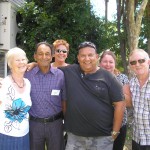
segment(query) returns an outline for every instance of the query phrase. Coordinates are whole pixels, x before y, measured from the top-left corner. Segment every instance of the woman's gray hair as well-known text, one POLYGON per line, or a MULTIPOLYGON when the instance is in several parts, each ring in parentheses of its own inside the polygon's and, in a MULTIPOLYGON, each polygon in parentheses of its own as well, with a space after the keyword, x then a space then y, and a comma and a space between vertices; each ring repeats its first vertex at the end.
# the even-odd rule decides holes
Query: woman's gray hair
POLYGON ((15 47, 11 49, 7 52, 6 57, 7 63, 9 67, 10 68, 11 68, 11 64, 13 59, 14 59, 14 57, 19 55, 22 54, 24 55, 28 63, 28 59, 27 59, 25 51, 20 48, 16 47, 15 47))

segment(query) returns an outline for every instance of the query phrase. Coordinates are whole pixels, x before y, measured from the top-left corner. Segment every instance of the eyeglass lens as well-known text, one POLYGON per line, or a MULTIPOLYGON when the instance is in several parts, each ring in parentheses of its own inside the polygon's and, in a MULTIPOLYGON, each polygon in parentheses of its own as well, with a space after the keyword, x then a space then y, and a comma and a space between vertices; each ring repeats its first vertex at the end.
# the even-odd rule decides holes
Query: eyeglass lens
POLYGON ((59 53, 64 52, 62 53, 67 53, 67 50, 65 50, 57 49, 56 52, 59 53))
POLYGON ((145 59, 138 59, 140 60, 135 61, 137 60, 133 61, 131 61, 130 64, 132 65, 136 65, 138 61, 139 64, 141 64, 145 62, 145 59))

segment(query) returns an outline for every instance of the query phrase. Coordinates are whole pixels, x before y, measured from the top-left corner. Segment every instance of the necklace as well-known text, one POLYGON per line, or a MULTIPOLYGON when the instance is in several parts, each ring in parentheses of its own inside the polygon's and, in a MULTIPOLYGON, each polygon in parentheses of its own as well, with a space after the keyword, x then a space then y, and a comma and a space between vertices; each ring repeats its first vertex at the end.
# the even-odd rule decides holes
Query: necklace
POLYGON ((17 83, 13 77, 11 74, 11 77, 14 82, 15 83, 16 83, 16 84, 19 88, 23 88, 24 86, 24 79, 23 81, 23 85, 21 86, 17 83))

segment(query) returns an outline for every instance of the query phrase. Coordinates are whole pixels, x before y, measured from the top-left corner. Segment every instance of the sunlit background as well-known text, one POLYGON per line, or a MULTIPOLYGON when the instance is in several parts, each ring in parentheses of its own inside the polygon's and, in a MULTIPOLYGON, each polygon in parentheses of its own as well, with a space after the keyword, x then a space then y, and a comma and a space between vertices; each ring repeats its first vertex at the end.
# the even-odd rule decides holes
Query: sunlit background
MULTIPOLYGON (((105 16, 105 0, 91 0, 91 2, 93 6, 94 12, 95 10, 96 15, 101 16, 99 17, 105 16)), ((108 20, 111 20, 109 21, 113 20, 114 17, 117 17, 115 16, 116 14, 116 1, 114 0, 108 0, 108 20)))

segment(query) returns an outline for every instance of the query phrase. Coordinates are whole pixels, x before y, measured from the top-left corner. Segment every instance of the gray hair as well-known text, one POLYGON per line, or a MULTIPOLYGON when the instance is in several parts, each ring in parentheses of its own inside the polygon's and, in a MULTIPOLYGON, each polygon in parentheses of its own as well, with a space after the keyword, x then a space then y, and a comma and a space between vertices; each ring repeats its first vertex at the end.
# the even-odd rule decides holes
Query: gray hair
POLYGON ((135 49, 132 51, 131 51, 129 55, 129 60, 130 58, 134 53, 139 52, 144 54, 146 59, 149 60, 150 58, 149 59, 149 55, 145 50, 141 49, 137 49, 139 48, 135 49))
POLYGON ((13 59, 15 58, 13 57, 20 55, 18 54, 23 54, 25 57, 28 63, 28 59, 27 59, 25 51, 20 48, 16 47, 15 47, 11 49, 7 52, 6 57, 7 63, 9 67, 10 68, 11 68, 11 64, 13 59))

